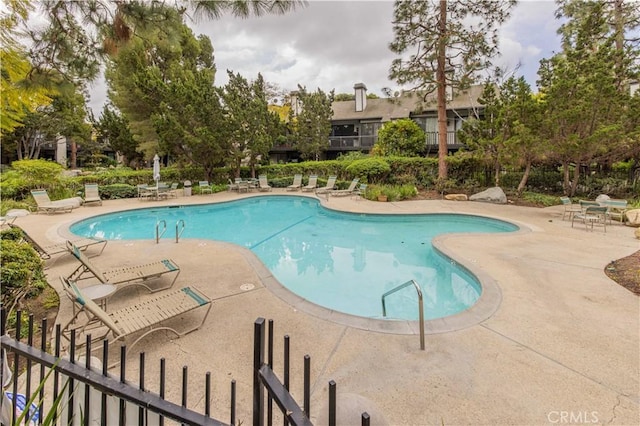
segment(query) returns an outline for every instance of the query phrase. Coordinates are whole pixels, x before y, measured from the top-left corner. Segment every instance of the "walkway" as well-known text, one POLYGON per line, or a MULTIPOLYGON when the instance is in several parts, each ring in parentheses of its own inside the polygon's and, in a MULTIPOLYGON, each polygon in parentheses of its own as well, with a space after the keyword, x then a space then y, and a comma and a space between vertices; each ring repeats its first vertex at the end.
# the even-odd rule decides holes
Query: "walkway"
MULTIPOLYGON (((151 258, 172 257, 183 269, 176 285, 196 285, 215 301, 204 328, 175 341, 160 333, 149 336, 138 346, 147 353, 147 381, 153 390, 160 357, 165 357, 171 378, 167 398, 179 402, 181 366, 189 366, 189 407, 202 407, 204 374, 212 372, 214 417, 228 420, 230 380, 237 380, 239 422, 251 423, 252 349, 253 323, 258 316, 274 320, 276 337, 275 372, 282 371, 282 336, 291 337, 293 395, 302 402, 302 368, 304 354, 311 355, 312 421, 323 417, 330 379, 337 383, 338 399, 352 393, 366 398, 372 406, 365 409, 382 412, 390 425, 480 425, 584 423, 639 424, 640 298, 605 277, 603 270, 607 263, 637 251, 640 245, 631 228, 617 224, 591 233, 562 220, 562 206, 543 209, 448 201, 416 201, 381 203, 347 197, 321 198, 326 207, 356 212, 416 213, 421 212, 455 212, 477 214, 510 220, 522 225, 524 230, 515 234, 450 236, 438 239, 438 246, 474 272, 482 281, 495 280, 499 305, 483 322, 473 325, 449 324, 455 331, 428 334, 425 351, 420 351, 418 335, 371 331, 326 319, 325 315, 290 304, 264 285, 274 279, 250 251, 229 244, 200 240, 160 241, 111 241, 96 263, 107 267, 138 263, 151 258)), ((159 201, 116 200, 77 209, 69 214, 21 216, 16 222, 39 240, 57 242, 70 235, 67 226, 81 218, 119 210, 164 205, 214 202, 245 197, 232 192, 159 201)), ((77 264, 66 254, 46 270, 51 285, 60 290, 58 275, 69 274, 77 264)), ((134 288, 118 292, 110 301, 110 310, 150 297, 145 291, 134 288)), ((70 301, 62 296, 58 321, 63 323, 72 315, 70 301)), ((128 377, 135 377, 136 354, 130 356, 128 377)), ((444 330, 431 323, 431 332, 444 330)), ((340 424, 358 424, 350 420, 339 420, 340 424)))

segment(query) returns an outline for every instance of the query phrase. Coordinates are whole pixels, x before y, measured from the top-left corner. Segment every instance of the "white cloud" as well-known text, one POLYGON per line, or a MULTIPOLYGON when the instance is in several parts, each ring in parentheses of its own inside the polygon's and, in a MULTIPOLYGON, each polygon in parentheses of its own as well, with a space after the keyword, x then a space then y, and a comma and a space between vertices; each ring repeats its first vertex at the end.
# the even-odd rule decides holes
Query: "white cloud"
MULTIPOLYGON (((272 15, 259 18, 241 19, 225 16, 219 20, 203 22, 191 25, 196 35, 204 34, 210 37, 214 48, 215 63, 217 68, 216 85, 224 85, 227 81, 226 69, 252 80, 261 72, 266 81, 276 84, 284 91, 296 90, 298 83, 310 90, 321 89, 326 92, 335 89, 336 93, 352 93, 354 84, 363 82, 370 92, 381 96, 383 87, 397 88, 395 82, 387 80, 389 67, 395 56, 387 47, 393 38, 392 24, 393 1, 310 1, 306 7, 284 15, 272 15)), ((554 18, 555 4, 548 0, 533 1, 520 1, 513 11, 512 16, 501 29, 500 38, 502 56, 495 62, 512 69, 521 62, 517 75, 523 75, 534 89, 540 59, 551 56, 553 51, 560 49, 557 33, 558 22, 554 18)), ((97 89, 90 105, 100 110, 102 97, 97 89)))

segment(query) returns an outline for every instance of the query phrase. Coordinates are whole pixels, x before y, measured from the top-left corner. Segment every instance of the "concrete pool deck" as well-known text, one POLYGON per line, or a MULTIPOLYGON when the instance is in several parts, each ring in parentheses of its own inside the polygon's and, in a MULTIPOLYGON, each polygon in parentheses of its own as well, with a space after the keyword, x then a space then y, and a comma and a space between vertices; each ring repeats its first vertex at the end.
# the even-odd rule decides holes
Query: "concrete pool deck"
MULTIPOLYGON (((202 329, 176 340, 164 331, 149 335, 129 354, 128 377, 137 378, 137 352, 146 352, 146 386, 156 393, 159 358, 166 358, 168 375, 167 398, 180 403, 181 366, 189 366, 189 407, 203 412, 204 374, 211 371, 213 391, 212 417, 228 422, 231 379, 237 382, 237 420, 245 425, 251 422, 253 323, 259 317, 275 320, 275 372, 281 376, 283 335, 291 336, 291 390, 299 404, 302 400, 303 355, 311 356, 311 419, 322 424, 330 380, 337 382, 338 406, 342 397, 355 394, 367 399, 369 413, 381 413, 389 425, 504 425, 609 423, 635 426, 640 418, 640 298, 607 278, 602 269, 611 261, 631 254, 640 249, 640 241, 634 238, 633 228, 615 224, 587 232, 584 227, 562 220, 562 206, 535 208, 439 200, 381 203, 342 197, 320 198, 325 207, 352 212, 383 213, 417 213, 450 212, 482 215, 511 221, 523 227, 521 232, 506 234, 461 235, 437 238, 437 247, 473 272, 484 282, 495 282, 497 305, 476 322, 452 320, 427 324, 426 350, 421 352, 416 328, 411 323, 402 330, 369 330, 367 324, 349 322, 303 304, 292 303, 290 296, 274 289, 272 276, 250 251, 230 244, 194 239, 174 242, 171 226, 159 245, 152 239, 145 241, 110 241, 102 255, 93 259, 97 265, 107 268, 171 257, 183 270, 174 288, 193 284, 213 299, 213 308, 202 329)), ((68 225, 85 217, 133 208, 226 201, 248 196, 229 192, 159 201, 115 200, 75 209, 72 213, 21 217, 15 221, 40 242, 61 242, 69 236, 68 225)), ((58 321, 64 324, 71 316, 71 302, 61 293, 59 275, 67 275, 78 266, 70 255, 57 256, 46 271, 50 283, 61 294, 58 321)), ((109 301, 109 311, 153 296, 140 287, 130 287, 115 294, 109 301)), ((359 420, 339 420, 339 424, 359 424, 359 420)), ((379 424, 375 415, 371 424, 379 424)))

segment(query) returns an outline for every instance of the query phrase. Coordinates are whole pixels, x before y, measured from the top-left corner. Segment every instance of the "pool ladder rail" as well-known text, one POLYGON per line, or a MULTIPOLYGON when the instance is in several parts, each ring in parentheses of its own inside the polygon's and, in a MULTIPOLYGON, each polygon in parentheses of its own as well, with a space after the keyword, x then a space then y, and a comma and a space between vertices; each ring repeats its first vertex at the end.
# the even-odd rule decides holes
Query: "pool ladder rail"
POLYGON ((416 281, 412 279, 384 293, 381 297, 383 316, 386 317, 386 311, 385 298, 389 295, 398 291, 410 285, 413 285, 417 292, 418 296, 419 320, 420 334, 420 346, 421 350, 425 350, 425 341, 424 318, 423 297, 422 292, 420 287, 416 281))
MULTIPOLYGON (((155 231, 156 241, 157 245, 167 229, 167 224, 165 219, 156 222, 155 231), (162 229, 160 229, 160 225, 162 225, 162 229)), ((181 236, 185 229, 185 223, 183 219, 181 219, 176 222, 175 229, 175 242, 178 243, 181 236)))

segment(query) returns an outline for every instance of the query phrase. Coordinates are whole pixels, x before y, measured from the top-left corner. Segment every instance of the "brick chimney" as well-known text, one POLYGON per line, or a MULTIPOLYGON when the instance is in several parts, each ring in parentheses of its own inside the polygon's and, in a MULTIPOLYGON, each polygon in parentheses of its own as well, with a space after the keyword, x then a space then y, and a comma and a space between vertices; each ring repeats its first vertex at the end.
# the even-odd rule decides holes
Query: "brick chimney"
POLYGON ((363 112, 366 108, 367 95, 366 94, 366 86, 362 83, 358 83, 354 85, 355 95, 355 112, 363 112))

